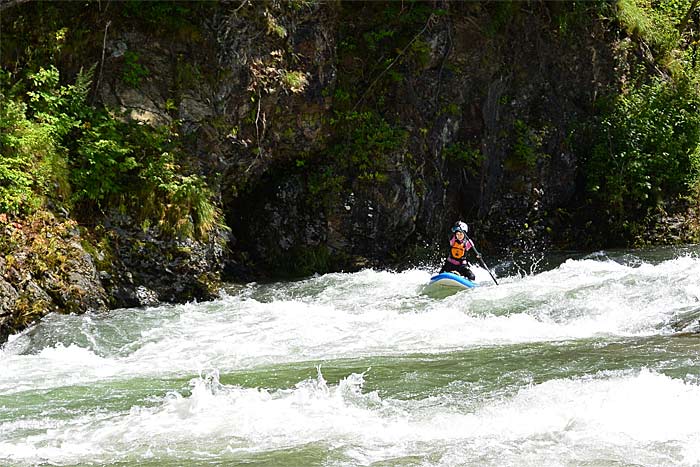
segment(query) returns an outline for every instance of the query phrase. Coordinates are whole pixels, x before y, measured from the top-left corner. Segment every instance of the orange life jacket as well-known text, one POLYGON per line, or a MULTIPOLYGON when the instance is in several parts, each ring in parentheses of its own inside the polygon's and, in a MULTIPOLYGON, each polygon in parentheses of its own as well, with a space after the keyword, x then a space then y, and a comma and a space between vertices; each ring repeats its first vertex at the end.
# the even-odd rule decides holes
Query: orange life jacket
POLYGON ((457 240, 455 240, 451 247, 450 254, 453 259, 460 260, 464 259, 467 249, 466 244, 466 240, 461 243, 457 240))

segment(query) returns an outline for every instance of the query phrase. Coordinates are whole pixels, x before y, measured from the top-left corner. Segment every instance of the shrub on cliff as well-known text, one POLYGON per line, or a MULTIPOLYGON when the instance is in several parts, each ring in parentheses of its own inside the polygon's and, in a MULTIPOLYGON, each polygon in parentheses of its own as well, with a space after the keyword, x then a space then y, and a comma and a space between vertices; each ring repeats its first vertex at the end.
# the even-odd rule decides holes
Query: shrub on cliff
POLYGON ((595 212, 608 222, 600 223, 601 232, 612 241, 639 243, 656 215, 683 205, 697 191, 700 184, 700 78, 695 57, 699 35, 697 25, 689 28, 698 0, 684 0, 655 4, 633 0, 617 2, 617 18, 624 33, 629 35, 616 46, 629 67, 622 67, 619 92, 599 102, 600 111, 594 122, 592 146, 583 157, 589 200, 596 208, 595 212))
POLYGON ((30 89, 24 93, 24 100, 19 97, 27 83, 23 81, 12 83, 10 73, 0 70, 0 170, 0 212, 16 216, 28 214, 40 207, 43 198, 49 196, 56 198, 66 197, 68 191, 65 149, 62 144, 63 138, 78 124, 78 120, 61 110, 74 105, 73 100, 83 92, 83 81, 79 78, 76 85, 58 88, 58 71, 54 68, 42 69, 28 75, 30 89))
POLYGON ((660 203, 686 194, 691 187, 698 183, 698 155, 700 148, 700 96, 685 83, 676 84, 659 79, 615 97, 609 104, 609 109, 599 121, 600 132, 587 163, 589 188, 592 196, 608 216, 614 219, 622 227, 628 226, 633 219, 642 219, 660 203))
POLYGON ((78 207, 84 217, 112 208, 130 212, 145 226, 158 226, 164 234, 202 237, 222 222, 222 215, 212 200, 212 194, 203 178, 188 171, 182 161, 186 159, 180 147, 177 133, 172 128, 155 128, 139 125, 121 119, 106 109, 89 106, 86 99, 91 86, 92 70, 79 73, 74 85, 59 85, 59 71, 54 67, 29 73, 26 79, 14 79, 4 70, 0 76, 0 148, 3 156, 0 160, 0 212, 15 216, 25 216, 37 210, 47 201, 70 210, 78 207))

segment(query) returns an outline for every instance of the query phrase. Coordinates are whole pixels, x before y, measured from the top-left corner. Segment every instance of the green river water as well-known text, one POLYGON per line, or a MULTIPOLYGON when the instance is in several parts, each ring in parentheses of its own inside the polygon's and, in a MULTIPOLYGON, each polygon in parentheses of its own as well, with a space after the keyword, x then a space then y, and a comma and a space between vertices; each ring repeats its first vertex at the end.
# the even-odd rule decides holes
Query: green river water
POLYGON ((394 272, 370 270, 326 275, 289 283, 230 285, 219 301, 75 316, 55 315, 14 337, 0 350, 0 465, 293 466, 700 466, 700 248, 691 248, 597 254, 553 262, 534 274, 501 271, 497 287, 484 270, 477 270, 478 288, 440 297, 425 292, 431 268, 394 272))

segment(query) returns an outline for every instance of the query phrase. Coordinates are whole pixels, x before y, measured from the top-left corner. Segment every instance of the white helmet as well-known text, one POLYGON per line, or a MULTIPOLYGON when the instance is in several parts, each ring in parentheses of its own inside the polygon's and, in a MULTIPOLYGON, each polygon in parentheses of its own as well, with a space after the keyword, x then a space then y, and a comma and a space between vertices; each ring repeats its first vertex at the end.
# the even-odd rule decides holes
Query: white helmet
POLYGON ((451 230, 454 233, 461 231, 466 235, 468 231, 468 227, 467 224, 461 221, 457 221, 459 222, 455 223, 451 230))

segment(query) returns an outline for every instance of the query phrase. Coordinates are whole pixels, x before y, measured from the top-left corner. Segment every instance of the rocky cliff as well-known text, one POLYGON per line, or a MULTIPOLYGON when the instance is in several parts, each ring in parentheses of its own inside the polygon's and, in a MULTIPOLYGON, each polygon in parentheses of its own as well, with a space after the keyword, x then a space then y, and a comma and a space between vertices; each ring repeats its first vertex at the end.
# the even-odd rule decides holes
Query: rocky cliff
MULTIPOLYGON (((504 256, 518 251, 584 245, 607 246, 583 227, 597 219, 586 203, 580 163, 592 141, 586 130, 596 118, 599 101, 618 92, 634 65, 644 62, 644 50, 622 32, 618 24, 600 14, 603 2, 319 2, 295 0, 256 2, 5 2, 2 12, 3 68, 26 59, 27 49, 47 44, 47 37, 62 31, 62 48, 49 59, 67 80, 94 65, 91 101, 142 125, 167 129, 185 151, 180 166, 205 179, 226 222, 204 239, 168 237, 152 225, 140 224, 126 212, 107 209, 71 213, 58 224, 80 221, 66 230, 60 264, 41 266, 26 262, 27 243, 15 242, 0 265, 0 321, 5 334, 50 310, 72 311, 211 298, 221 280, 247 280, 262 276, 291 276, 370 266, 401 266, 426 255, 436 262, 449 224, 463 218, 485 254, 504 256), (18 276, 46 268, 40 280, 18 276), (23 320, 23 305, 42 309, 23 320)), ((683 241, 693 236, 686 218, 674 219, 683 241)), ((5 235, 17 235, 8 222, 5 235)), ((25 231, 41 237, 40 227, 25 231)))

